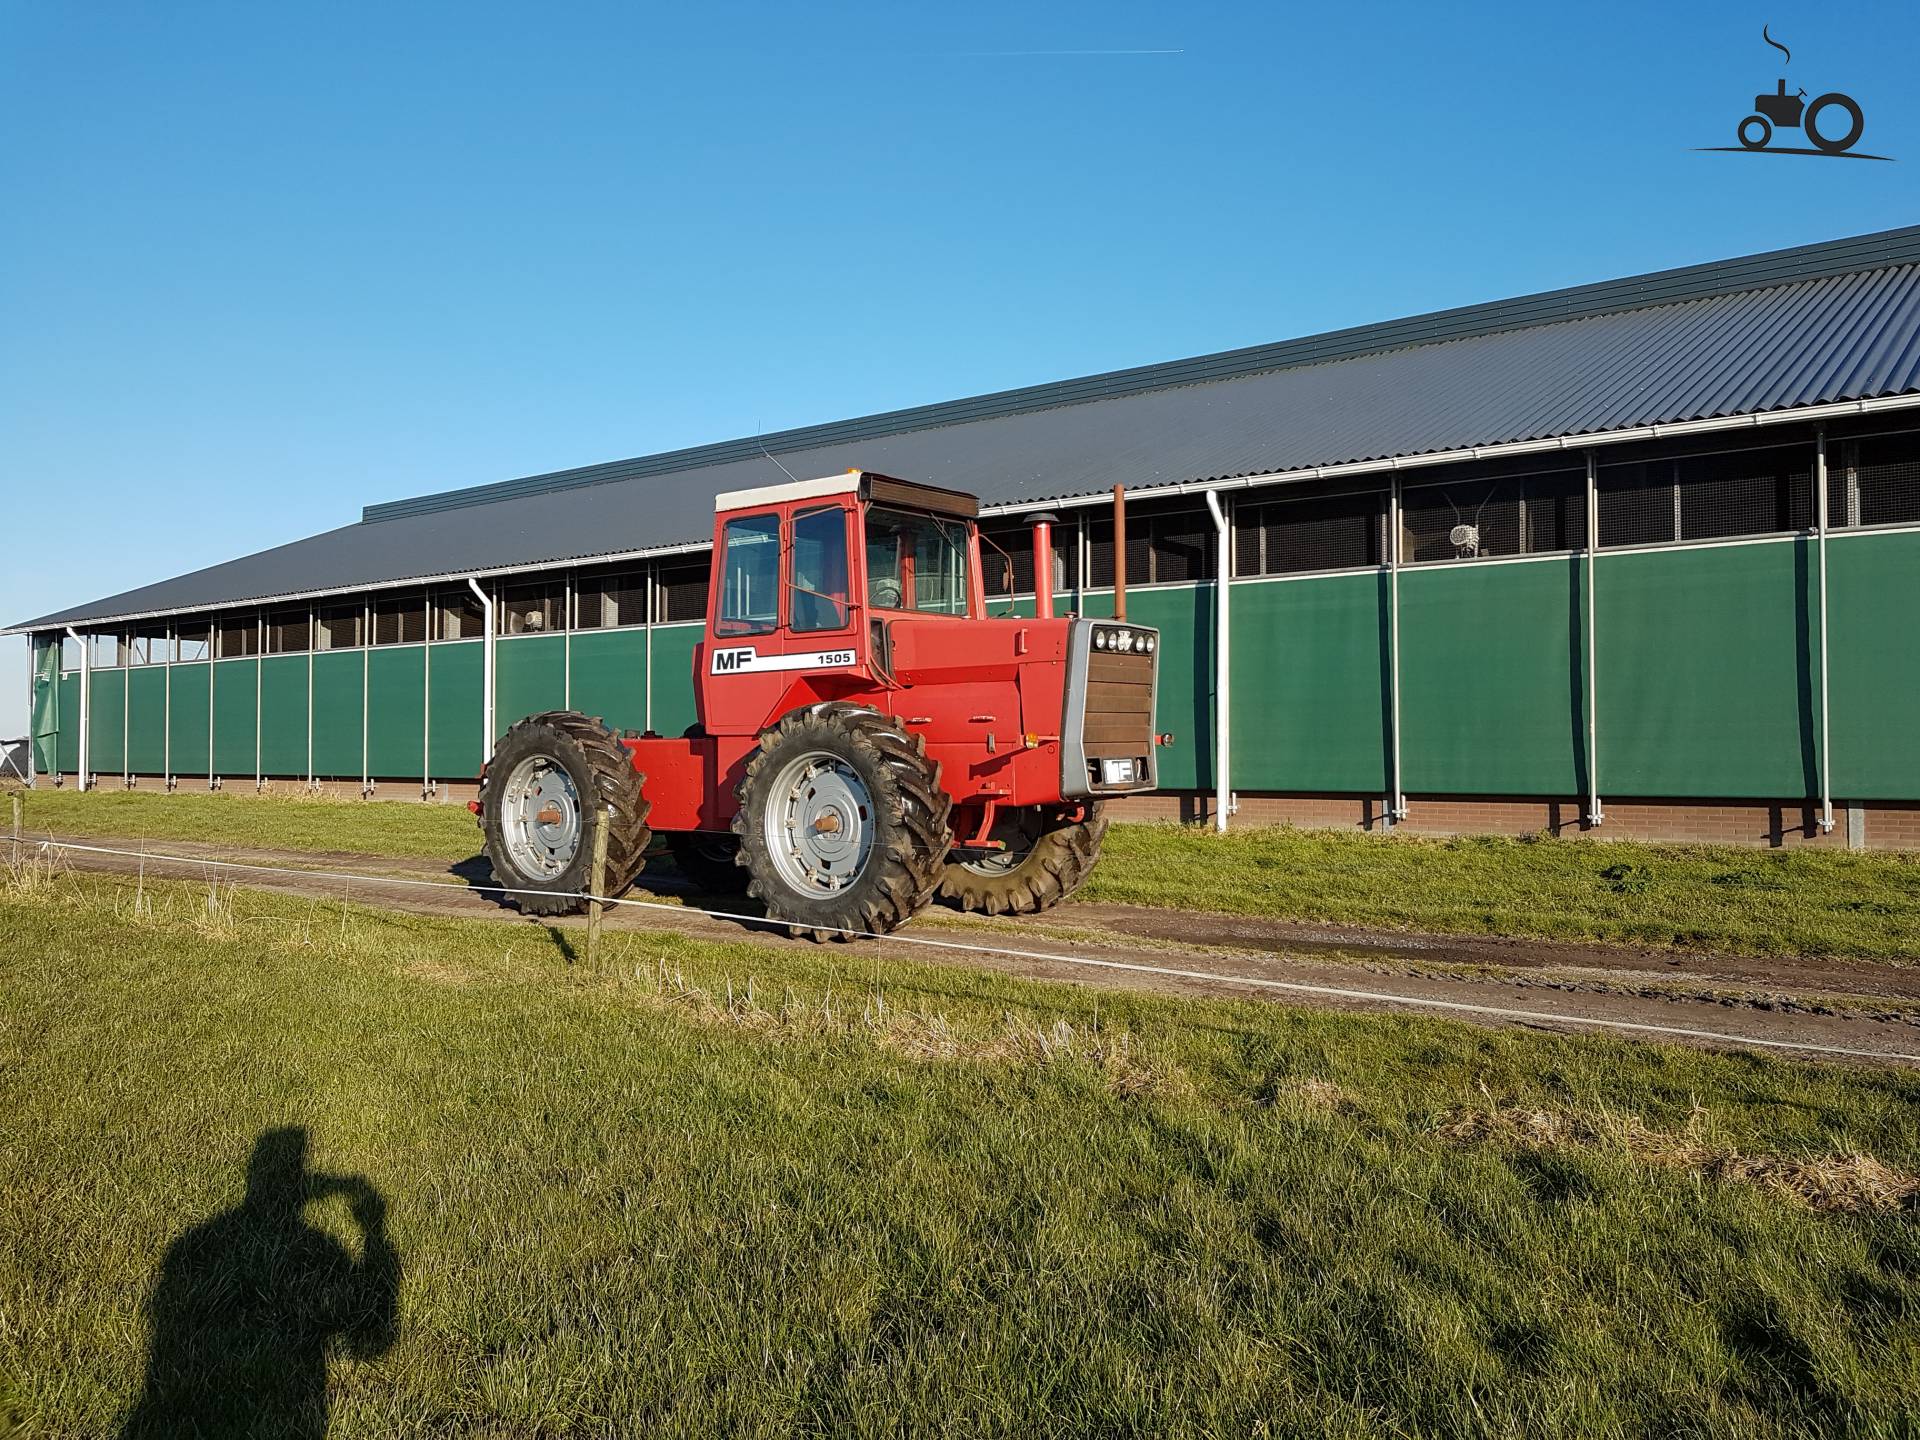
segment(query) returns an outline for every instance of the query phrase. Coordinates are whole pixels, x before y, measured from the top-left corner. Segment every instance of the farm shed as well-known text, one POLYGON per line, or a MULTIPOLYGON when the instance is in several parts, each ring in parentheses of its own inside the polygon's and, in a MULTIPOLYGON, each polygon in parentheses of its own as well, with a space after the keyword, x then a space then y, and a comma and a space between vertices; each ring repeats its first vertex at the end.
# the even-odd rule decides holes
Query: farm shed
POLYGON ((1164 632, 1159 728, 1177 736, 1161 765, 1166 795, 1128 803, 1134 813, 1413 829, 1607 834, 1827 844, 1920 845, 1920 339, 1920 226, 1390 321, 1274 344, 376 505, 342 528, 12 626, 31 637, 33 761, 39 783, 232 788, 288 782, 373 794, 465 798, 492 736, 534 710, 574 707, 621 726, 676 735, 694 719, 689 660, 701 632, 714 495, 782 477, 820 475, 859 466, 980 494, 987 530, 1015 559, 1011 587, 989 566, 993 611, 1032 608, 1024 513, 1053 510, 1067 606, 1097 616, 1110 608, 1115 564, 1108 490, 1127 485, 1129 609, 1164 632))

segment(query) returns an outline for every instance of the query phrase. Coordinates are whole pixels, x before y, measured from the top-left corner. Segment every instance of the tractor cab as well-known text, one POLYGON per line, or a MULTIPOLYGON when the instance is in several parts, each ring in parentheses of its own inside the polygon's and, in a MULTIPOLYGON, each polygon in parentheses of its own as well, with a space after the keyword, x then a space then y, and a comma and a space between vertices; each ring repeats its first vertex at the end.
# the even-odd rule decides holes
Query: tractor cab
POLYGON ((889 687, 891 651, 902 621, 917 634, 929 626, 959 635, 984 617, 976 520, 979 503, 969 495, 859 471, 724 494, 717 498, 707 637, 696 656, 700 724, 709 735, 757 734, 786 696, 820 698, 889 687))
MULTIPOLYGON (((1034 521, 1037 591, 1034 617, 987 616, 975 497, 861 470, 733 492, 717 497, 706 631, 693 656, 698 722, 682 736, 614 734, 596 718, 556 711, 519 721, 495 748, 477 805, 495 872, 513 902, 536 913, 565 913, 587 885, 588 826, 607 826, 607 894, 630 885, 654 839, 664 840, 682 872, 711 894, 744 887, 797 932, 826 940, 889 932, 939 895, 957 906, 996 914, 1037 912, 1063 900, 1094 866, 1105 829, 1102 801, 1156 787, 1154 715, 1158 632, 1125 621, 1123 570, 1117 578, 1114 620, 1053 615, 1050 516, 1034 521)), ((1124 554, 1124 506, 1116 491, 1116 556, 1124 554)))

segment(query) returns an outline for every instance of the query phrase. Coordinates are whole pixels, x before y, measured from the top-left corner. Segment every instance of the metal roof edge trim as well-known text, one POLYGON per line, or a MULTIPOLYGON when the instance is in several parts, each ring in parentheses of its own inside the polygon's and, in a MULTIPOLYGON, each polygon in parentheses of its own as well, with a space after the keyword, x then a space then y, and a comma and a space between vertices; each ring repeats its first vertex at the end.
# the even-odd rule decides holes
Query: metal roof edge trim
MULTIPOLYGON (((1905 394, 1633 427, 1550 438, 1497 443, 1417 455, 1307 467, 1228 478, 1177 482, 1129 489, 1128 498, 1142 500, 1348 476, 1420 469, 1481 459, 1586 448, 1656 438, 1750 428, 1920 407, 1920 394, 1905 394)), ((625 551, 546 560, 515 565, 423 574, 392 580, 239 599, 222 604, 189 606, 58 620, 42 617, 0 629, 0 637, 43 633, 68 625, 90 626, 207 613, 242 607, 265 607, 346 594, 385 592, 472 579, 483 580, 542 571, 606 565, 710 550, 711 542, 703 540, 625 551)), ((1042 508, 1085 508, 1110 502, 1110 490, 981 506, 982 519, 1042 508)))
POLYGON ((868 415, 364 506, 361 524, 749 459, 764 452, 800 450, 1272 371, 1425 344, 1750 291, 1823 277, 1920 262, 1920 226, 1912 226, 1419 314, 1287 340, 868 415))

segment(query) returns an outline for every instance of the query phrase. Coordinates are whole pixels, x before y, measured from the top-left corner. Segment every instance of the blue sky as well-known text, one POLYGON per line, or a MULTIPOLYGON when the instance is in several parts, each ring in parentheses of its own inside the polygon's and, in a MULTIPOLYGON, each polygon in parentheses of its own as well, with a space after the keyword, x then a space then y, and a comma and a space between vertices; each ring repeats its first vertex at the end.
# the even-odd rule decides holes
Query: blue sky
MULTIPOLYGON (((1920 221, 1920 11, 1909 5, 1514 7, 1203 5, 504 5, 0 3, 0 487, 10 542, 0 549, 0 621, 7 623, 354 520, 361 503, 1280 338, 1467 302, 1920 221), (1709 154, 1781 73, 1812 94, 1843 88, 1866 108, 1864 149, 1898 157, 1897 165, 1709 154), (1790 66, 1760 40, 1763 21, 1794 50, 1790 66)), ((23 641, 0 641, 0 735, 25 729, 23 641)))

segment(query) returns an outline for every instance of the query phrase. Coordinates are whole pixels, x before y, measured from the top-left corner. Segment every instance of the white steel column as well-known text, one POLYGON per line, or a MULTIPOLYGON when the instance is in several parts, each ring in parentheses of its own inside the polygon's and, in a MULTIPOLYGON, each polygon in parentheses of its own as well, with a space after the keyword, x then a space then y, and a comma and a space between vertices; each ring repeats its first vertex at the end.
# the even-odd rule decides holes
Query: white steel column
MULTIPOLYGON (((29 789, 35 788, 37 773, 37 746, 38 738, 36 714, 37 656, 35 638, 31 635, 26 637, 27 686, 27 763, 26 784, 29 789)), ((58 672, 57 667, 54 672, 56 687, 58 672)))
POLYGON ((88 642, 73 627, 67 627, 66 634, 74 640, 79 649, 81 659, 80 680, 79 752, 77 762, 77 787, 83 792, 89 788, 88 747, 89 743, 90 671, 90 651, 88 642))
POLYGON ((654 631, 664 614, 658 579, 658 563, 648 563, 645 567, 647 600, 645 658, 643 681, 644 690, 643 719, 644 733, 653 734, 652 705, 653 691, 652 658, 654 631))
POLYGON ((309 792, 315 788, 313 756, 314 682, 314 659, 318 638, 317 606, 309 605, 309 615, 307 661, 307 785, 309 792))
POLYGON ((1390 586, 1389 647, 1390 652, 1389 689, 1391 760, 1389 823, 1394 825, 1408 814, 1402 775, 1400 645, 1399 606, 1399 573, 1402 562, 1402 489, 1400 476, 1396 472, 1392 478, 1389 497, 1390 536, 1387 554, 1390 586))
POLYGON ((1605 822, 1600 799, 1598 770, 1599 748, 1597 728, 1597 594, 1595 586, 1598 545, 1597 461, 1593 450, 1587 450, 1585 494, 1587 539, 1586 552, 1586 619, 1585 632, 1587 717, 1588 826, 1598 827, 1605 822))
POLYGON ((255 727, 256 793, 263 789, 263 770, 261 747, 263 729, 262 711, 264 661, 267 654, 267 627, 264 609, 256 613, 256 647, 255 662, 256 668, 255 727))
POLYGON ((483 740, 481 755, 483 763, 490 757, 494 744, 495 618, 494 607, 489 595, 474 578, 468 577, 467 585, 483 607, 483 693, 482 702, 483 740))
POLYGON ((361 639, 363 666, 363 710, 362 721, 363 799, 367 797, 372 788, 370 756, 370 655, 373 642, 373 609, 370 597, 362 606, 362 619, 363 625, 361 639))
POLYGON ((423 712, 422 723, 423 730, 422 745, 423 799, 434 793, 431 773, 431 649, 433 641, 434 609, 432 593, 428 592, 423 598, 422 679, 423 712))
POLYGON ((1227 832, 1232 801, 1230 774, 1230 629, 1229 581, 1231 570, 1231 529, 1217 490, 1210 489, 1204 492, 1206 503, 1215 527, 1217 540, 1215 628, 1215 720, 1214 759, 1216 786, 1215 827, 1220 834, 1227 832))
POLYGON ((1831 789, 1828 606, 1828 479, 1826 430, 1824 424, 1816 426, 1815 476, 1816 531, 1819 567, 1818 614, 1820 657, 1820 765, 1821 811, 1819 826, 1822 832, 1830 833, 1834 827, 1831 789))
POLYGON ((208 747, 207 786, 210 793, 219 788, 215 765, 216 715, 215 694, 216 664, 219 653, 220 622, 217 615, 209 619, 208 638, 207 726, 208 747))
POLYGON ((162 782, 164 790, 171 790, 173 782, 173 771, 171 761, 171 671, 178 657, 178 626, 170 623, 166 628, 167 659, 164 681, 163 750, 162 782))

